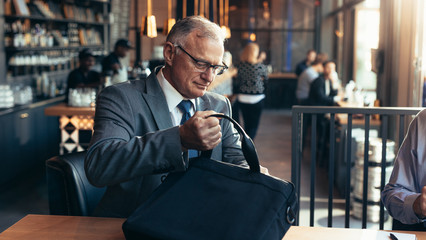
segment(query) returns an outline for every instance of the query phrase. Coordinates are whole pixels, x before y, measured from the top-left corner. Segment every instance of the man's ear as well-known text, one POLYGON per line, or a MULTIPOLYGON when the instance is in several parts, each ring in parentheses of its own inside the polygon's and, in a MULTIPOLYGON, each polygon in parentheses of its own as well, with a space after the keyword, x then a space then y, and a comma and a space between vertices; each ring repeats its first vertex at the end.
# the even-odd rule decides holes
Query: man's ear
POLYGON ((163 54, 165 62, 167 65, 172 66, 173 60, 176 54, 175 55, 176 51, 175 48, 173 44, 169 42, 166 42, 163 49, 163 54))

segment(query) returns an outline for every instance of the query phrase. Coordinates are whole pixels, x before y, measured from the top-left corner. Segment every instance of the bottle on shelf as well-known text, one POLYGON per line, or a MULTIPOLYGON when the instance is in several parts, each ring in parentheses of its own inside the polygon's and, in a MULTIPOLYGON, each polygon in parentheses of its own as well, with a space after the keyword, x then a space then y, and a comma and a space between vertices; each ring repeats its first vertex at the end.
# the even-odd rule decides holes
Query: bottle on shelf
POLYGON ((12 27, 10 23, 6 23, 4 24, 5 32, 5 36, 4 41, 5 47, 9 47, 13 46, 13 38, 12 27))

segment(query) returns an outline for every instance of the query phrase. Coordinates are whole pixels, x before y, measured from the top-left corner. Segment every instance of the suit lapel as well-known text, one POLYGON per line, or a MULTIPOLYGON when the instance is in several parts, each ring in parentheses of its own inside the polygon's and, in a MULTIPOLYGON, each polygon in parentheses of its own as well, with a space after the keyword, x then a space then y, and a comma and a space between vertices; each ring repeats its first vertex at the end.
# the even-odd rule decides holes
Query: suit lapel
POLYGON ((168 108, 167 102, 163 92, 160 86, 156 77, 156 72, 159 71, 154 71, 146 80, 146 90, 142 94, 146 101, 154 118, 157 125, 158 129, 164 129, 172 127, 173 125, 168 108))
POLYGON ((201 97, 197 98, 195 102, 196 102, 196 109, 194 110, 199 111, 206 111, 212 109, 211 106, 210 102, 207 97, 202 96, 204 97, 201 97))

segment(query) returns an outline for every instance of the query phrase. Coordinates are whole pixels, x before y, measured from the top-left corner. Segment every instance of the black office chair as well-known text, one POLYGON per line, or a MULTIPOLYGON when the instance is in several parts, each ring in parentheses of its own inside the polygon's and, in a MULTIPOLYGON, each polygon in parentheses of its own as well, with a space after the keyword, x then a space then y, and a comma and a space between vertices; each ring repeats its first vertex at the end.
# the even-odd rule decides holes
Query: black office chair
POLYGON ((53 157, 46 161, 46 168, 48 188, 49 206, 50 214, 55 215, 89 216, 93 213, 93 211, 105 192, 105 188, 99 188, 90 184, 86 176, 84 169, 84 164, 85 152, 78 152, 60 156, 53 157))

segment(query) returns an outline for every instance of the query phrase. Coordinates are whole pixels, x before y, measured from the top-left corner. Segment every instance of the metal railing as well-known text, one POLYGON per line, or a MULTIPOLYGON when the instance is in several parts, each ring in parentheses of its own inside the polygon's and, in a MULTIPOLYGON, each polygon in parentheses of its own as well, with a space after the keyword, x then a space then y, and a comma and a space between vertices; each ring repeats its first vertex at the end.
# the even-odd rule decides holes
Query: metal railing
MULTIPOLYGON (((292 181, 296 186, 300 204, 301 190, 301 167, 304 145, 303 141, 304 137, 303 131, 308 129, 302 125, 307 122, 304 118, 311 117, 310 164, 310 175, 309 212, 309 225, 314 226, 316 175, 317 167, 317 121, 324 119, 323 115, 327 115, 326 122, 329 126, 328 165, 328 205, 327 210, 328 212, 327 223, 328 228, 333 226, 333 206, 336 157, 335 155, 336 147, 336 123, 339 124, 339 120, 336 116, 346 116, 347 118, 345 138, 344 145, 345 150, 343 156, 345 163, 346 161, 344 186, 345 190, 343 195, 345 207, 345 220, 344 227, 349 229, 350 225, 351 184, 352 152, 352 135, 354 116, 357 120, 361 118, 364 130, 364 152, 362 194, 362 228, 367 228, 367 205, 368 201, 367 197, 369 157, 369 148, 371 121, 373 115, 378 120, 379 133, 382 140, 381 163, 380 193, 386 184, 385 176, 387 140, 392 138, 397 139, 399 144, 395 144, 395 150, 399 149, 405 135, 406 128, 406 124, 410 122, 412 116, 417 114, 422 108, 377 107, 359 108, 335 107, 293 106, 292 111, 292 156, 291 177, 292 181), (395 126, 389 124, 391 119, 395 126)), ((384 207, 380 200, 380 212, 379 229, 383 229, 385 220, 384 207)), ((299 215, 296 224, 299 225, 299 215)))

